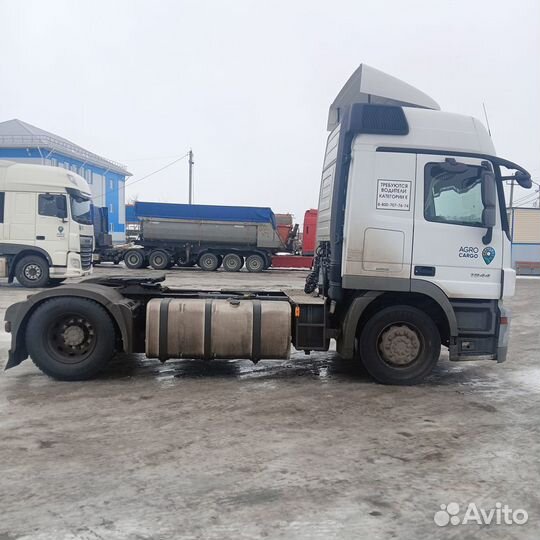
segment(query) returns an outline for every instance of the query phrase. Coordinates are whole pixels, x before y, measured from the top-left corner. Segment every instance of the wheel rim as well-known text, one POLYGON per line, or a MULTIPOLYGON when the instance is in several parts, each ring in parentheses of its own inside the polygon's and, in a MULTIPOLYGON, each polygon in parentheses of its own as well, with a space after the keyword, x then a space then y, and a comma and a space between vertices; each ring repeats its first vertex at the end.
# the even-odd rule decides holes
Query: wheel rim
POLYGON ((203 267, 209 269, 214 268, 215 265, 216 267, 216 262, 213 257, 209 256, 204 256, 206 257, 203 257, 201 262, 203 267))
POLYGON ((159 254, 155 254, 153 258, 153 265, 159 267, 165 266, 166 265, 166 261, 163 255, 159 254))
POLYGON ((409 323, 392 323, 384 328, 380 333, 377 340, 377 346, 379 354, 383 361, 392 367, 399 368, 407 367, 414 363, 421 354, 424 347, 423 339, 421 334, 415 326, 409 323))
POLYGON ((37 281, 42 277, 43 273, 42 268, 37 264, 31 263, 33 264, 26 265, 23 271, 24 276, 31 281, 37 281))
POLYGON ((263 268, 264 264, 261 258, 255 257, 249 260, 249 267, 252 271, 253 270, 257 271, 263 268))
POLYGON ((68 364, 74 364, 83 361, 94 349, 96 345, 96 337, 94 328, 90 321, 81 315, 71 314, 57 318, 50 326, 47 335, 47 345, 53 350, 56 359, 61 363, 68 364))
POLYGON ((132 265, 130 266, 135 266, 139 265, 141 261, 141 257, 137 254, 130 254, 127 259, 128 264, 132 265))
POLYGON ((229 257, 225 257, 223 264, 227 269, 235 270, 240 268, 241 264, 241 261, 239 257, 233 256, 227 256, 229 257))

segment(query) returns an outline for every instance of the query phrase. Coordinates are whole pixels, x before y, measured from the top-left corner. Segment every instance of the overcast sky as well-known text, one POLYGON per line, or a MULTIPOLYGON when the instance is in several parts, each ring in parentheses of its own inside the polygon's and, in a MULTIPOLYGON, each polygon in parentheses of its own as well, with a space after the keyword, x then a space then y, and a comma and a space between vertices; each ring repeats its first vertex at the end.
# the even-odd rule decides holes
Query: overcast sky
MULTIPOLYGON (((401 78, 432 96, 444 110, 473 115, 483 120, 482 101, 486 106, 498 154, 519 163, 540 179, 540 3, 536 0, 343 1, 149 0, 0 0, 0 121, 17 118, 53 132, 110 159, 125 163, 136 179, 163 166, 193 148, 195 155, 195 203, 271 206, 277 212, 293 211, 301 222, 304 210, 316 206, 325 138, 328 106, 353 70, 363 62, 401 78)), ((187 203, 187 164, 185 160, 126 189, 129 198, 187 203)), ((516 200, 528 193, 519 191, 516 200)))

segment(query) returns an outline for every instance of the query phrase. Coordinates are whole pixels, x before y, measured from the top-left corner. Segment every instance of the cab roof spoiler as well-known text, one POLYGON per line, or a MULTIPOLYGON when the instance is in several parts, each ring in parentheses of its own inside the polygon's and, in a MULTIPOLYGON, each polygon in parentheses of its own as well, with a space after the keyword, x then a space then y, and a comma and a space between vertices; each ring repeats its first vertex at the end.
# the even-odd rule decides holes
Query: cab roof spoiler
POLYGON ((330 107, 327 125, 328 131, 332 131, 341 121, 344 109, 355 103, 363 103, 412 107, 440 110, 440 106, 429 96, 405 82, 365 64, 360 64, 341 90, 330 107))

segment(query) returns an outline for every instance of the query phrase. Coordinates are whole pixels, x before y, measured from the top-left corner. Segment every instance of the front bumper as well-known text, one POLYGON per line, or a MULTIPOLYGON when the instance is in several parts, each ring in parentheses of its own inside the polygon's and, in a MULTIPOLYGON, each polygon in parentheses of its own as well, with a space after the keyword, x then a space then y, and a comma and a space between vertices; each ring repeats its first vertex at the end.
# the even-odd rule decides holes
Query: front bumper
POLYGON ((92 272, 92 267, 84 270, 82 267, 80 254, 73 252, 69 252, 67 259, 67 266, 54 266, 50 268, 50 277, 58 279, 84 277, 90 275, 92 272))

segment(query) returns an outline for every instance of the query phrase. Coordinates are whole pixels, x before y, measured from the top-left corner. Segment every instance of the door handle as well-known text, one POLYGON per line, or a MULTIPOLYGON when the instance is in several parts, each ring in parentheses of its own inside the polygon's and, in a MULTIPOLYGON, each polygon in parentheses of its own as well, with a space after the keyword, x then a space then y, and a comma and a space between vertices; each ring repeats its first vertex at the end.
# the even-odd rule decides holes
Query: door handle
POLYGON ((431 277, 435 276, 436 271, 435 267, 431 266, 415 266, 414 269, 414 275, 421 276, 431 277))
POLYGON ((36 240, 45 240, 45 236, 41 235, 37 235, 39 236, 36 236, 36 240))

